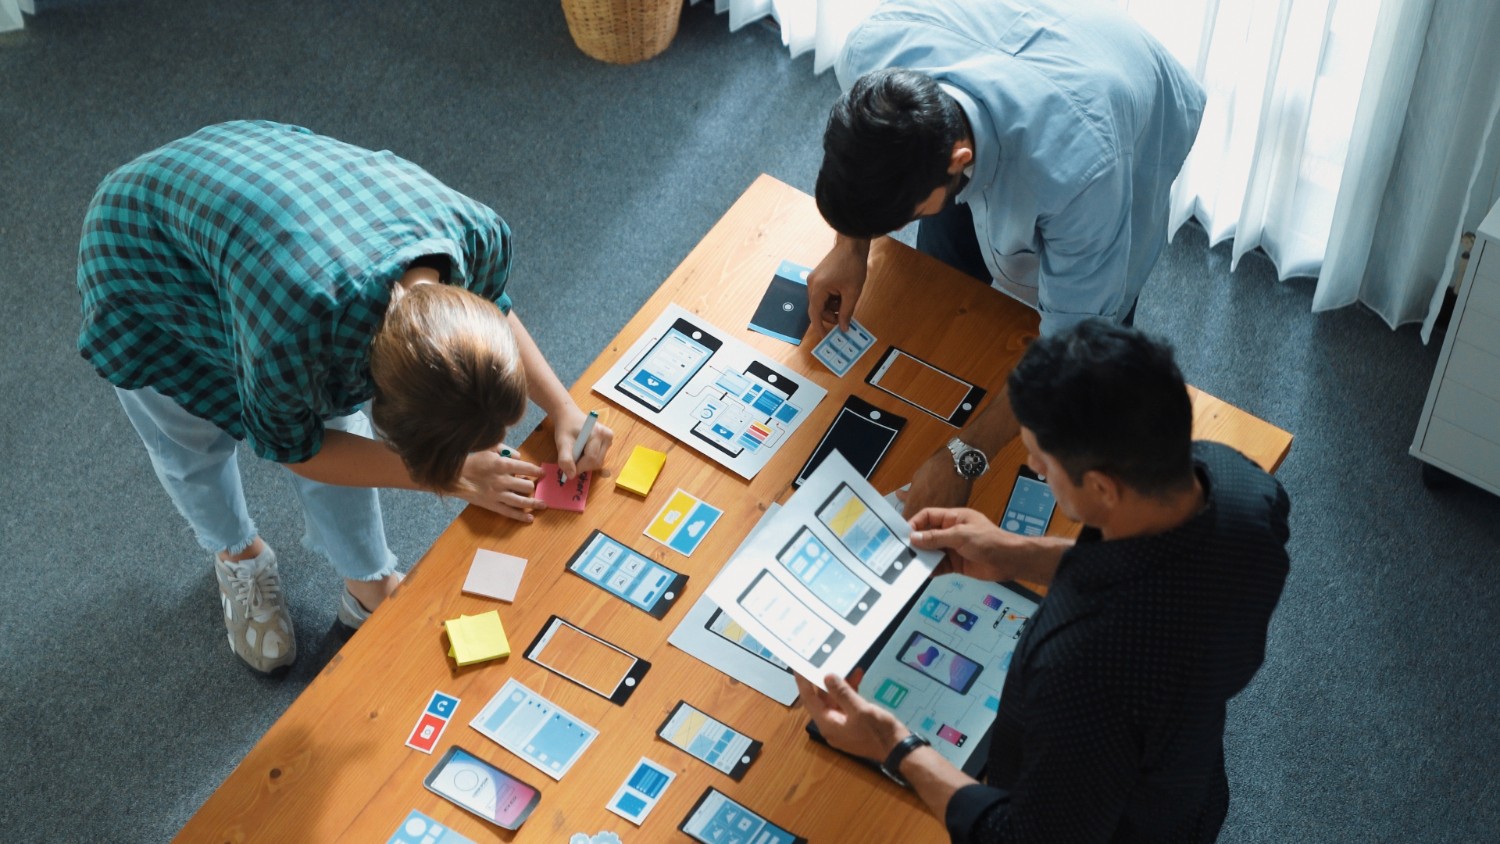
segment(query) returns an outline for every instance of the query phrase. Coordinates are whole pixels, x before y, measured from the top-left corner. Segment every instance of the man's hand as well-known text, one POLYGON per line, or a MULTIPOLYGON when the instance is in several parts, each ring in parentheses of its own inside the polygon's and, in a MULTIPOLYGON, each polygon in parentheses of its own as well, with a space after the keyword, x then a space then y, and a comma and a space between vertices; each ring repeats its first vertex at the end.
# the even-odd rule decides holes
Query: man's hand
POLYGON ((901 740, 910 732, 892 713, 860 697, 854 688, 836 675, 831 674, 824 678, 828 691, 824 692, 800 676, 794 675, 803 707, 817 724, 822 735, 836 749, 879 762, 884 760, 901 740))
POLYGON ((847 330, 866 279, 868 267, 869 241, 838 236, 834 247, 808 275, 809 314, 813 317, 811 327, 821 335, 836 325, 847 330))
POLYGON ((973 482, 960 475, 955 468, 951 452, 944 448, 934 454, 920 466, 914 475, 904 499, 903 516, 909 519, 920 510, 929 507, 960 507, 968 504, 973 482))
MULTIPOLYGON (((533 521, 532 511, 546 508, 545 503, 534 497, 535 481, 542 473, 541 467, 514 457, 502 457, 498 449, 472 453, 466 458, 459 480, 459 489, 455 494, 464 500, 516 520, 529 523, 533 521)), ((513 455, 516 450, 507 448, 513 455)))
POLYGON ((1001 582, 1021 577, 1019 558, 1028 544, 1022 537, 1002 530, 982 513, 968 508, 925 508, 911 519, 912 532, 909 538, 913 548, 947 551, 944 561, 934 573, 934 577, 951 572, 989 581, 1001 582))
POLYGON ((577 463, 573 461, 572 456, 576 441, 587 416, 573 404, 569 409, 553 420, 554 437, 557 448, 557 463, 564 478, 571 478, 580 473, 594 472, 596 478, 608 477, 609 473, 603 466, 605 456, 613 441, 613 431, 599 421, 592 428, 584 451, 577 463))

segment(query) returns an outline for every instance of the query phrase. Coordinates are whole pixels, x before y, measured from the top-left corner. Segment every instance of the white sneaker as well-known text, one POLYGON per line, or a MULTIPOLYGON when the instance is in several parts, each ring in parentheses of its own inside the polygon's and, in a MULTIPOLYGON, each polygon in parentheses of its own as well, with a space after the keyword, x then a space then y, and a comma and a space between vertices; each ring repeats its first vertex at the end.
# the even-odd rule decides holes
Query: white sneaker
POLYGON ((292 663, 296 656, 296 642, 291 619, 285 607, 274 551, 267 545, 260 555, 244 561, 229 562, 214 558, 214 568, 220 590, 229 644, 233 652, 256 670, 267 673, 292 663))

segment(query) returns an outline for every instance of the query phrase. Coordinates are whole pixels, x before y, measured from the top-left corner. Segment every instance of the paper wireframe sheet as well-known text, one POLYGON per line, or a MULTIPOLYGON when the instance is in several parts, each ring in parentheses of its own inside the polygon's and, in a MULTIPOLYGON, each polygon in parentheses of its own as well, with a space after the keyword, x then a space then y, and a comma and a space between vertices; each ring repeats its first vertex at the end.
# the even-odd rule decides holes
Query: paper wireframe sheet
MULTIPOLYGON (((798 697, 798 691, 788 666, 719 607, 705 593, 693 606, 669 637, 669 643, 703 662, 784 705, 791 705, 798 697)), ((780 504, 770 503, 766 513, 741 544, 740 551, 749 546, 761 528, 780 508, 780 504)))
POLYGON ((848 675, 941 560, 940 552, 913 550, 908 544, 909 527, 899 514, 838 452, 833 452, 774 516, 769 517, 746 545, 727 562, 705 594, 745 630, 793 670, 821 687, 825 674, 848 675))
POLYGON ((814 382, 761 356, 751 347, 679 306, 671 305, 591 389, 692 448, 749 480, 762 469, 825 396, 827 391, 814 382))

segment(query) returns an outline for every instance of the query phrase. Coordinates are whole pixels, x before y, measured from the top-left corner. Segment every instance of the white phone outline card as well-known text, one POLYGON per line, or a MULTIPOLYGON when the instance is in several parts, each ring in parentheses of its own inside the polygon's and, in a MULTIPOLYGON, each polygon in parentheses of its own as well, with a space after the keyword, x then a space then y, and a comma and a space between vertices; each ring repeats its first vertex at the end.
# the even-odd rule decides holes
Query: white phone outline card
POLYGON ((756 476, 826 395, 826 390, 813 381, 761 356, 751 346, 673 303, 591 388, 655 427, 748 480, 756 476))
POLYGON ((777 513, 765 520, 753 538, 727 562, 705 594, 755 638, 800 675, 822 688, 825 674, 847 676, 942 560, 941 552, 912 549, 908 543, 909 525, 836 450, 829 456, 777 513))

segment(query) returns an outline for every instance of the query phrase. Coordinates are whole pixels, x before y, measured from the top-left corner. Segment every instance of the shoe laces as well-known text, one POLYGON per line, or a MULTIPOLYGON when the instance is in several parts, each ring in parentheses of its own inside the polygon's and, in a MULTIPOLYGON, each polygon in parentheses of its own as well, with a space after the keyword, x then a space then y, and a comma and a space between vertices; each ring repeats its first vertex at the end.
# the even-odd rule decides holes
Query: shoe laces
POLYGON ((272 568, 272 560, 264 556, 228 565, 229 573, 228 582, 235 599, 245 607, 248 614, 254 616, 275 610, 279 604, 281 591, 279 573, 272 568))

